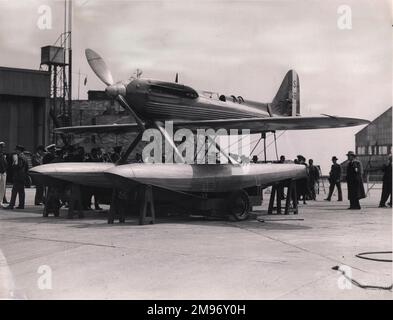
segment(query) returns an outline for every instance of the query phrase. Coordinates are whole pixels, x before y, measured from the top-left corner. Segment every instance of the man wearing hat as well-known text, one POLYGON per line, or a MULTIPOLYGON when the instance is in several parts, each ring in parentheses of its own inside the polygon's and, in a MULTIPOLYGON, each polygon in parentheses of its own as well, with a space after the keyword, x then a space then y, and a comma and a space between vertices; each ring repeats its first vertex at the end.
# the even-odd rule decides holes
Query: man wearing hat
POLYGON ((56 154, 56 145, 54 144, 50 144, 52 145, 49 145, 45 148, 47 152, 43 157, 42 163, 44 164, 48 164, 52 162, 55 158, 56 154))
POLYGON ((6 157, 6 155, 4 152, 5 142, 1 141, 0 144, 0 203, 2 207, 3 203, 2 203, 5 196, 6 188, 6 174, 8 165, 6 157))
POLYGON ((329 192, 328 197, 324 200, 328 201, 331 201, 331 198, 334 191, 334 188, 337 187, 338 193, 338 201, 343 201, 342 197, 341 180, 341 168, 340 164, 337 163, 338 158, 334 155, 331 159, 333 163, 329 174, 329 192))
POLYGON ((318 167, 314 165, 313 159, 309 159, 308 162, 308 177, 309 175, 308 184, 308 189, 310 193, 310 196, 311 200, 316 200, 316 191, 318 187, 320 176, 318 167))
POLYGON ((350 206, 348 209, 356 210, 361 209, 359 200, 366 197, 365 193, 362 177, 363 172, 361 162, 356 159, 356 155, 352 150, 347 153, 348 160, 347 171, 346 179, 348 187, 348 198, 350 202, 350 206))
POLYGON ((298 200, 303 200, 303 204, 306 204, 306 199, 309 194, 308 185, 308 179, 309 181, 308 174, 308 168, 305 157, 301 155, 298 155, 297 158, 297 163, 305 166, 307 171, 307 176, 308 177, 297 180, 296 184, 297 188, 298 196, 298 200))
POLYGON ((22 145, 17 145, 15 149, 15 154, 13 154, 12 159, 13 186, 12 190, 10 203, 8 207, 5 207, 5 209, 13 209, 15 205, 17 195, 19 195, 19 205, 16 209, 24 209, 25 201, 25 183, 27 176, 28 169, 28 165, 27 160, 23 154, 25 149, 22 145))
POLYGON ((383 208, 386 207, 386 203, 390 196, 389 206, 392 207, 392 155, 390 154, 388 159, 388 163, 383 166, 383 179, 382 192, 379 207, 383 208))
POLYGON ((122 146, 116 146, 114 147, 113 148, 114 152, 112 153, 110 157, 112 162, 115 163, 121 158, 122 146))
MULTIPOLYGON (((38 166, 43 164, 43 157, 45 153, 45 149, 44 146, 40 145, 36 148, 36 150, 32 157, 32 165, 33 167, 38 166)), ((35 183, 36 189, 36 191, 34 203, 36 205, 40 205, 43 203, 44 199, 44 187, 43 185, 39 183, 35 183)))

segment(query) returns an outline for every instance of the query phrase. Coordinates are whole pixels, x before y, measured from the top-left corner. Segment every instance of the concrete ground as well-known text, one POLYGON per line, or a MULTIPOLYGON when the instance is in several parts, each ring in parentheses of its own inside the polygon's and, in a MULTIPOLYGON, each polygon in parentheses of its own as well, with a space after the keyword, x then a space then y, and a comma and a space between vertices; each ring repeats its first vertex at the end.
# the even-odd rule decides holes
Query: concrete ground
MULTIPOLYGON (((210 221, 199 218, 171 218, 159 219, 155 225, 138 226, 136 221, 129 221, 123 225, 107 225, 105 213, 89 213, 85 219, 66 220, 64 210, 61 218, 43 218, 41 214, 42 208, 31 205, 35 189, 29 189, 27 193, 27 204, 26 210, 0 211, 0 298, 53 299, 292 299, 392 299, 392 291, 362 289, 350 284, 332 267, 339 265, 361 284, 388 286, 392 285, 392 264, 355 258, 356 254, 367 251, 392 251, 392 210, 377 208, 381 189, 372 189, 370 197, 361 201, 363 209, 359 211, 348 211, 348 202, 323 202, 324 194, 320 195, 317 201, 308 201, 308 205, 301 205, 299 216, 266 216, 266 202, 258 213, 258 218, 244 222, 210 221), (279 219, 305 219, 301 220, 283 220, 279 219)), ((385 255, 389 260, 392 255, 385 255)))

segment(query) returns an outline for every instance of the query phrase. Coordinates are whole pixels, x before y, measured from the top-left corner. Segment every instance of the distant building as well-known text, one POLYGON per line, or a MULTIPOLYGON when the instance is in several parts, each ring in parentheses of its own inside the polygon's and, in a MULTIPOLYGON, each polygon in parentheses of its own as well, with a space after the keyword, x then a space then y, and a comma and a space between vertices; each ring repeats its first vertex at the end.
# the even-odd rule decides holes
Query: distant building
MULTIPOLYGON (((88 100, 72 100, 72 122, 74 126, 87 125, 96 125, 130 123, 134 123, 135 121, 132 116, 119 105, 117 101, 108 97, 104 91, 88 91, 88 100)), ((83 134, 73 135, 72 144, 76 144, 84 147, 88 152, 94 147, 103 147, 107 152, 111 152, 114 146, 121 145, 126 149, 131 142, 136 137, 137 133, 131 133, 127 134, 83 134)), ((129 157, 134 159, 136 151, 137 152, 141 153, 143 145, 141 142, 139 145, 129 157)))
POLYGON ((49 72, 26 69, 0 67, 0 140, 6 142, 6 151, 11 152, 17 144, 25 145, 26 150, 33 151, 38 144, 45 144, 49 142, 48 129, 48 118, 50 87, 50 77, 49 72))
MULTIPOLYGON (((388 155, 392 152, 392 106, 368 125, 355 134, 355 141, 356 151, 358 158, 362 163, 364 171, 364 177, 369 179, 369 181, 378 181, 382 179, 382 173, 381 169, 384 163, 386 163, 388 159, 388 155)), ((346 161, 343 164, 344 171, 346 168, 346 161)))

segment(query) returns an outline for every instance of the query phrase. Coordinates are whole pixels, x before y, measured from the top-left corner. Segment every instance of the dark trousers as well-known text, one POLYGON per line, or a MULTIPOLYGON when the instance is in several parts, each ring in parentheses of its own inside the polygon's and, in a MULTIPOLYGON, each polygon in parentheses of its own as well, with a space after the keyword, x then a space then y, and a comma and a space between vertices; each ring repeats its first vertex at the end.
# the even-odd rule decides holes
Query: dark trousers
POLYGON ((335 182, 330 182, 329 191, 329 193, 327 199, 331 200, 332 195, 334 191, 334 188, 337 187, 338 193, 338 200, 341 201, 342 201, 342 194, 341 183, 339 182, 333 181, 335 182))
POLYGON ((44 186, 40 184, 36 184, 36 189, 35 198, 35 202, 34 200, 35 205, 37 205, 43 203, 44 193, 44 186))
POLYGON ((24 208, 25 202, 25 188, 24 183, 15 182, 13 185, 11 196, 10 205, 10 207, 14 207, 15 205, 17 195, 19 195, 19 207, 24 208))
POLYGON ((312 200, 316 200, 316 181, 310 181, 309 184, 308 188, 309 192, 310 199, 312 200))
POLYGON ((389 196, 390 196, 389 206, 390 205, 391 207, 392 203, 392 186, 390 182, 383 182, 381 198, 380 203, 381 206, 384 206, 388 200, 389 196))
POLYGON ((349 199, 350 201, 350 208, 355 209, 359 209, 361 208, 360 205, 359 199, 355 198, 357 199, 349 199))

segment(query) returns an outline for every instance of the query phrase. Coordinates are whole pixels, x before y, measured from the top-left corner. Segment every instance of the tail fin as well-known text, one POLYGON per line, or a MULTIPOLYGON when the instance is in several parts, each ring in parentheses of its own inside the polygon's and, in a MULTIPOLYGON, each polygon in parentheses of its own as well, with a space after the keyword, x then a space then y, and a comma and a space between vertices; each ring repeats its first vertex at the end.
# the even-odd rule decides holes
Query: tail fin
POLYGON ((272 102, 270 106, 272 114, 280 116, 295 116, 300 115, 300 95, 299 78, 297 72, 294 70, 289 70, 285 76, 277 93, 272 102))

